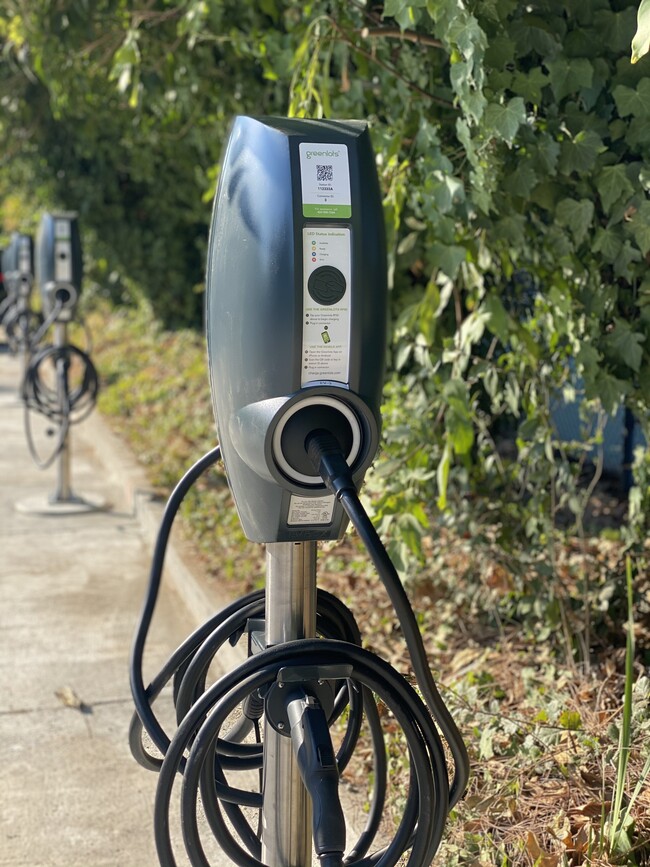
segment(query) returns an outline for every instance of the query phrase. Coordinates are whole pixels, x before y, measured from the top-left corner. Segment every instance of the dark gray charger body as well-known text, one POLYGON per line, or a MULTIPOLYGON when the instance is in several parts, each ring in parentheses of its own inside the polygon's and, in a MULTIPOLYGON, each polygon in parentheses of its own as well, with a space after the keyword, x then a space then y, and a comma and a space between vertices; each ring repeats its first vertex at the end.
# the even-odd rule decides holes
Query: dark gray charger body
POLYGON ((385 230, 374 156, 366 123, 274 118, 237 117, 224 154, 212 221, 207 272, 207 304, 206 323, 211 389, 225 466, 244 531, 253 542, 296 541, 339 538, 348 522, 342 507, 333 501, 305 457, 304 436, 313 428, 332 428, 341 441, 358 486, 375 455, 379 440, 381 399, 385 360, 387 304, 385 230))
POLYGON ((34 265, 33 238, 29 235, 14 232, 11 237, 10 244, 4 251, 2 255, 2 268, 7 295, 15 299, 19 297, 26 298, 30 295, 33 277, 34 265))
POLYGON ((46 316, 52 311, 57 301, 60 305, 59 320, 70 321, 77 303, 82 286, 83 268, 81 240, 77 215, 73 212, 48 212, 43 214, 39 227, 36 249, 36 279, 39 284, 43 302, 43 308, 46 316))

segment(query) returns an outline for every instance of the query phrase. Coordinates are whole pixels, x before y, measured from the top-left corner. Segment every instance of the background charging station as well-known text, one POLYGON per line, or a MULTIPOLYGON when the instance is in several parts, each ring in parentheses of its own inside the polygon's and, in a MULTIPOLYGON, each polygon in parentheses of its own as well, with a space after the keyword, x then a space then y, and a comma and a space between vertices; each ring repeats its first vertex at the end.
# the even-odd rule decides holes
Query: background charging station
POLYGON ((24 365, 29 354, 33 334, 40 326, 40 319, 30 306, 30 301, 34 279, 34 246, 32 236, 14 231, 9 245, 2 254, 2 268, 6 295, 0 306, 0 321, 4 328, 10 350, 20 356, 24 365))
POLYGON ((201 841, 201 816, 229 861, 247 867, 309 867, 314 854, 323 867, 392 867, 408 850, 411 867, 430 864, 441 839, 448 811, 464 793, 468 775, 467 753, 459 733, 433 682, 415 617, 396 572, 358 498, 358 490, 378 448, 386 334, 386 258, 381 198, 368 128, 364 122, 237 117, 224 156, 212 221, 207 270, 207 340, 211 387, 220 443, 189 471, 171 495, 159 533, 145 603, 133 643, 130 681, 136 708, 130 734, 131 750, 140 764, 159 773, 153 824, 158 856, 162 867, 177 866, 170 830, 173 785, 182 774, 180 804, 183 841, 191 865, 210 865, 201 841), (232 603, 188 638, 146 688, 142 672, 144 647, 160 585, 165 548, 173 520, 187 490, 222 456, 244 533, 251 541, 266 544, 266 587, 232 603), (317 588, 316 541, 340 539, 350 519, 366 547, 400 621, 422 697, 386 662, 363 649, 354 616, 341 601, 317 588), (373 852, 386 799, 386 752, 376 696, 382 700, 403 729, 413 777, 402 819, 388 845, 373 852), (339 789, 339 777, 352 756, 363 724, 368 727, 374 761, 374 784, 367 824, 355 843, 350 841, 339 789), (233 644, 247 636, 248 658, 208 686, 207 669, 226 641, 233 644), (154 701, 173 677, 177 730, 169 736, 153 710, 154 701), (257 769, 260 787, 250 791, 232 781, 239 771, 257 769), (438 727, 450 747, 453 769, 450 779, 438 727), (144 730, 163 756, 156 756, 142 740, 144 730), (244 809, 258 813, 253 823, 244 809))
POLYGON ((36 279, 40 292, 44 320, 37 333, 32 337, 21 388, 21 395, 25 408, 25 425, 28 444, 35 463, 42 469, 46 469, 56 461, 57 475, 55 490, 49 495, 30 497, 17 503, 16 508, 23 513, 73 514, 102 508, 105 504, 104 498, 78 495, 72 490, 70 428, 84 420, 95 407, 98 389, 98 376, 88 352, 70 342, 68 330, 75 317, 82 286, 83 264, 80 235, 77 214, 69 212, 43 213, 37 238, 35 261, 36 279), (54 438, 54 446, 45 460, 39 455, 34 442, 31 423, 32 413, 45 419, 48 434, 54 438), (51 342, 43 342, 50 329, 53 334, 51 342))

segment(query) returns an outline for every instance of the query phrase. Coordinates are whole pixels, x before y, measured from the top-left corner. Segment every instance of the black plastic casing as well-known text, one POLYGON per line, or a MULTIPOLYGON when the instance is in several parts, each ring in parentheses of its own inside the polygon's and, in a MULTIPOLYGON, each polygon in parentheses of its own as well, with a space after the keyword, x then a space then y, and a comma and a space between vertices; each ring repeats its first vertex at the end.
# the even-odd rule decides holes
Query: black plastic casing
MULTIPOLYGON (((224 154, 212 221, 208 259, 206 324, 211 390, 225 466, 245 535, 254 542, 338 539, 348 523, 340 503, 330 504, 326 488, 309 463, 303 441, 313 427, 335 428, 358 487, 378 448, 387 328, 387 284, 384 222, 374 154, 365 122, 237 117, 224 154), (314 194, 303 189, 303 171, 312 171, 311 158, 327 163, 345 153, 349 174, 349 208, 318 208, 321 213, 305 215, 314 194), (343 357, 345 372, 305 380, 309 353, 329 370, 327 356, 331 347, 343 357), (312 267, 308 244, 332 265, 318 265, 325 292, 306 295, 312 267), (334 322, 322 328, 323 346, 305 346, 310 310, 312 321, 334 322), (343 322, 348 317, 349 339, 337 350, 338 309, 343 322), (336 266, 342 260, 350 265, 344 280, 336 266), (349 259, 337 259, 349 240, 349 259)), ((342 162, 333 169, 333 185, 346 177, 342 162)), ((318 172, 332 175, 332 165, 323 165, 318 172)))

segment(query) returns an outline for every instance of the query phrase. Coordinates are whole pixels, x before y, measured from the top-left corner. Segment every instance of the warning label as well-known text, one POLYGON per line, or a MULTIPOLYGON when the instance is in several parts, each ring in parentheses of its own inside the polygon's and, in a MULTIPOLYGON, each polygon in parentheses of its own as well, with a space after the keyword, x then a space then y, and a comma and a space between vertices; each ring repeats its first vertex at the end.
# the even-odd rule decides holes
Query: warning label
POLYGON ((288 519, 287 523, 290 525, 325 525, 331 523, 333 515, 334 505, 335 499, 334 495, 330 495, 312 498, 292 495, 290 501, 288 519))

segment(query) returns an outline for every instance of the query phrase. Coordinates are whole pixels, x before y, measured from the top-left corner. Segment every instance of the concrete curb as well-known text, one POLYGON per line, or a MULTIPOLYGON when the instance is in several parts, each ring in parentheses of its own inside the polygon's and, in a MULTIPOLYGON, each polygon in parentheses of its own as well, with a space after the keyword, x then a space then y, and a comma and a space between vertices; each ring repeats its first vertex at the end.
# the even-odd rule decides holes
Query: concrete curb
MULTIPOLYGON (((110 487, 118 492, 119 500, 113 506, 135 516, 139 524, 153 556, 153 552, 164 511, 165 505, 156 495, 146 476, 145 470, 138 462, 130 447, 111 430, 106 419, 96 411, 80 427, 79 435, 91 446, 105 470, 104 479, 110 487)), ((208 587, 197 571, 189 545, 172 532, 166 552, 163 585, 173 588, 198 626, 203 623, 232 600, 230 596, 220 591, 217 586, 208 587)), ((235 667, 241 660, 243 656, 226 644, 221 650, 219 656, 226 667, 235 667)))

